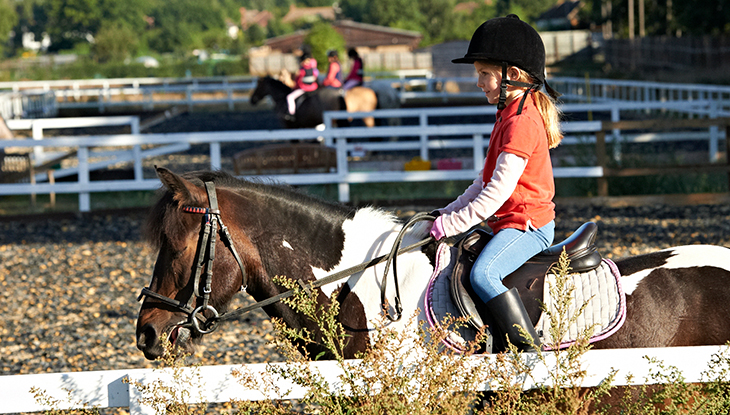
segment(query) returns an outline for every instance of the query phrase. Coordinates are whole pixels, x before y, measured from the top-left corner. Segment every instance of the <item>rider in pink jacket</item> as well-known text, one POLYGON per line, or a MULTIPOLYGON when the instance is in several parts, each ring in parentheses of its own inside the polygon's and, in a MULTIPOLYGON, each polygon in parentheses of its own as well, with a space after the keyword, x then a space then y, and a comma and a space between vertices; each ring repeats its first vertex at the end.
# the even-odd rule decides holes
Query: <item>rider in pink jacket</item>
POLYGON ((317 90, 318 86, 318 77, 319 73, 317 67, 317 62, 310 54, 305 52, 302 55, 300 59, 300 68, 295 78, 296 88, 290 93, 287 96, 288 111, 290 115, 294 115, 296 107, 296 99, 306 92, 311 92, 317 90))
POLYGON ((346 90, 356 86, 360 86, 363 84, 364 76, 364 67, 363 62, 359 55, 355 49, 350 49, 348 52, 348 57, 352 60, 352 64, 351 69, 347 77, 343 86, 343 89, 346 90))

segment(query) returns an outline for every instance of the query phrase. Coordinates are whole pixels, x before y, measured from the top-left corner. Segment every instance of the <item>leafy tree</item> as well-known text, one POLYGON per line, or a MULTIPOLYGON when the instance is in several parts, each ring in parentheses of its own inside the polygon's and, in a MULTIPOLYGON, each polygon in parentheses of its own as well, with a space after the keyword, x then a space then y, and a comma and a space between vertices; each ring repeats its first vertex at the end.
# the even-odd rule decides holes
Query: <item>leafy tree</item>
POLYGON ((454 20, 455 20, 454 27, 451 34, 451 39, 446 39, 444 40, 470 39, 477 27, 487 20, 498 16, 495 5, 492 3, 487 3, 482 3, 470 13, 455 13, 454 20))
POLYGON ((268 37, 274 37, 282 35, 293 32, 294 30, 293 26, 289 24, 284 22, 279 18, 275 18, 270 20, 267 26, 268 32, 268 37))
POLYGON ((320 70, 325 70, 328 62, 327 55, 327 51, 334 49, 342 54, 346 46, 344 38, 328 23, 324 22, 320 22, 313 25, 311 29, 302 42, 311 47, 312 56, 316 59, 320 70))
POLYGON ((412 22, 421 22, 422 18, 419 3, 409 0, 376 0, 368 3, 364 20, 367 23, 393 27, 399 27, 404 28, 409 27, 413 27, 412 22))
POLYGON ((4 46, 10 37, 9 34, 18 21, 18 16, 14 6, 10 0, 0 0, 0 53, 4 51, 4 46))
POLYGON ((455 0, 422 0, 418 2, 420 10, 422 31, 423 36, 422 44, 435 44, 454 39, 457 18, 453 11, 455 4, 455 0))
POLYGON ((497 16, 503 16, 512 13, 516 14, 523 20, 529 23, 533 23, 538 16, 556 5, 556 0, 498 0, 496 3, 497 16))
POLYGON ((209 31, 225 30, 225 23, 223 9, 217 0, 161 0, 150 13, 155 22, 155 27, 149 34, 149 44, 152 49, 161 52, 183 52, 198 46, 202 46, 202 34, 209 31))
POLYGON ((366 20, 366 16, 368 9, 369 0, 342 0, 339 4, 342 15, 355 21, 370 23, 373 23, 366 20))
POLYGON ((145 17, 151 9, 151 5, 149 0, 99 0, 99 3, 102 15, 102 22, 101 27, 116 25, 120 23, 137 35, 141 35, 146 27, 145 17))
POLYGON ((302 4, 307 7, 321 7, 332 6, 334 1, 330 0, 302 0, 302 4))
POLYGON ((120 62, 135 54, 138 43, 136 34, 129 28, 121 22, 113 22, 101 28, 97 34, 92 50, 94 56, 100 63, 111 62, 120 62))
POLYGON ((98 30, 101 24, 102 12, 99 6, 99 0, 47 0, 45 6, 48 17, 48 23, 46 27, 46 31, 51 37, 52 44, 50 49, 55 51, 63 49, 72 49, 78 42, 88 42, 98 30))
POLYGON ((258 46, 262 45, 267 36, 266 35, 266 29, 265 29, 258 25, 251 25, 244 33, 244 37, 247 43, 252 46, 258 46))
POLYGON ((676 24, 683 32, 696 35, 701 35, 705 34, 714 35, 726 34, 730 33, 730 3, 726 0, 692 0, 676 1, 672 1, 673 7, 673 13, 676 17, 676 24))

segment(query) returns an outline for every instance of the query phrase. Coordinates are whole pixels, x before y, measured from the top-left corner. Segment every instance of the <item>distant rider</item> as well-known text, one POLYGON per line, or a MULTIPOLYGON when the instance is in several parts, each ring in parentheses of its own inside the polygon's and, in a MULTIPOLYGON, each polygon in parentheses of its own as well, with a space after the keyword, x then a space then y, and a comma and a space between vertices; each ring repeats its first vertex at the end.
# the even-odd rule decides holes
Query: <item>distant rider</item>
POLYGON ((342 83, 342 75, 341 66, 339 62, 338 54, 337 50, 331 50, 327 53, 329 64, 326 76, 322 83, 323 86, 335 88, 341 88, 343 84, 342 83))
POLYGON ((345 81, 343 88, 344 90, 348 90, 356 86, 362 86, 364 78, 364 67, 363 62, 359 55, 357 51, 353 48, 348 51, 348 56, 352 62, 352 65, 349 73, 345 81))
POLYGON ((317 79, 319 74, 316 61, 309 52, 304 52, 300 58, 300 67, 295 80, 295 89, 287 95, 287 102, 289 118, 293 120, 296 108, 296 99, 305 93, 317 90, 318 86, 317 79))

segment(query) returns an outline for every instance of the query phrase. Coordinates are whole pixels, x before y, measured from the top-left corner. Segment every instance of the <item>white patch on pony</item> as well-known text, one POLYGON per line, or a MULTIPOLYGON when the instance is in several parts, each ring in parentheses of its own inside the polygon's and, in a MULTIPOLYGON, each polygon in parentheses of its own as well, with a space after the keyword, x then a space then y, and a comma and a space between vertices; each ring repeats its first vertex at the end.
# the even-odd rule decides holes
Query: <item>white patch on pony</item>
POLYGON ((289 249, 293 251, 294 250, 293 248, 288 241, 284 240, 283 241, 282 246, 284 246, 284 247, 289 249))
POLYGON ((633 274, 623 275, 621 279, 623 290, 627 295, 631 295, 643 279, 656 269, 661 268, 671 269, 695 267, 709 266, 726 269, 730 272, 730 249, 721 246, 709 245, 688 245, 684 246, 669 248, 658 252, 665 252, 670 251, 674 254, 668 258, 666 263, 659 267, 654 268, 644 269, 633 274))
MULTIPOLYGON (((358 210, 353 218, 344 222, 345 243, 341 261, 333 270, 327 271, 313 267, 314 276, 318 279, 339 271, 362 263, 385 254, 389 253, 402 226, 394 215, 388 212, 368 207, 358 210)), ((397 257, 399 285, 403 309, 403 318, 393 325, 407 325, 417 309, 421 308, 429 278, 433 270, 426 256, 417 249, 397 257)), ((366 312, 366 318, 372 329, 373 323, 381 320, 381 295, 380 290, 385 264, 384 262, 348 278, 347 282, 352 292, 358 296, 366 312)), ((406 247, 427 237, 432 222, 420 222, 403 238, 402 247, 406 247)), ((387 296, 393 314, 395 288, 391 269, 387 281, 387 296)), ((341 284, 329 284, 320 288, 329 296, 341 284)))

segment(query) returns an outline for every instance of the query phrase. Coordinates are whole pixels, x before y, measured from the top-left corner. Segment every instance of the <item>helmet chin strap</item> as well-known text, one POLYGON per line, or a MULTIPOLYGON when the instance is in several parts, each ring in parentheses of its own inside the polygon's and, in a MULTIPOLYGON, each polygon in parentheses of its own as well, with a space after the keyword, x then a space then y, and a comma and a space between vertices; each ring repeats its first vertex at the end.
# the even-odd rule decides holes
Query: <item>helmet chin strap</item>
POLYGON ((497 109, 500 110, 506 108, 506 98, 507 86, 511 85, 519 87, 529 88, 523 95, 518 107, 517 115, 521 114, 525 100, 530 91, 540 89, 540 84, 522 82, 509 80, 507 76, 507 63, 502 61, 502 77, 500 85, 500 94, 497 109))

